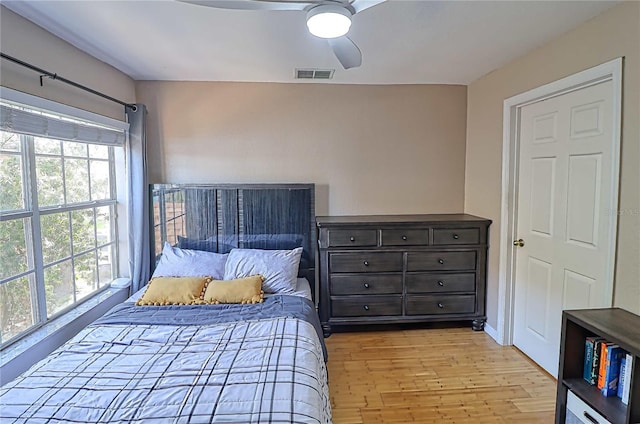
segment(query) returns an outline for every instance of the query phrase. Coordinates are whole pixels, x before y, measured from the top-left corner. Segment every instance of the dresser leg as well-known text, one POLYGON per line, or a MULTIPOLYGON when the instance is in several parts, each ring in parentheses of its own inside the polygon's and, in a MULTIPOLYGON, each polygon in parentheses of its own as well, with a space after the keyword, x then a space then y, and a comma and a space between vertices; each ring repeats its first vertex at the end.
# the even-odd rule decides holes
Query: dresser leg
POLYGON ((483 330, 485 325, 486 319, 474 319, 472 323, 472 330, 477 331, 481 331, 483 330))
POLYGON ((324 338, 328 338, 331 334, 331 325, 327 324, 323 324, 321 325, 323 332, 323 334, 324 338))

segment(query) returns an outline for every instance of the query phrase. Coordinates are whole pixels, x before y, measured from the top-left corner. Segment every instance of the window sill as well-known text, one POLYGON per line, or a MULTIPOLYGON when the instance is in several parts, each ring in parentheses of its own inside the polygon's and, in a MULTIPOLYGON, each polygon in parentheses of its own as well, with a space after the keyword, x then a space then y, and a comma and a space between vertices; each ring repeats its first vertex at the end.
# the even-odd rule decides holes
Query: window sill
POLYGON ((110 287, 61 316, 57 318, 0 351, 0 384, 4 385, 23 372, 36 362, 43 358, 76 334, 83 328, 101 316, 115 305, 127 299, 129 292, 129 286, 124 278, 113 281, 110 287))

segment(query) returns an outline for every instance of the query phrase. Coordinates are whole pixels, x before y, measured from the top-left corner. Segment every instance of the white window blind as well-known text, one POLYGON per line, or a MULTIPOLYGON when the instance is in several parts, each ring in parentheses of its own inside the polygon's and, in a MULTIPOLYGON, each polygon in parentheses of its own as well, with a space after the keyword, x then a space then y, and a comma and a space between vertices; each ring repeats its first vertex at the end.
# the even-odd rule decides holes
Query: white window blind
POLYGON ((125 141, 125 133, 123 129, 113 128, 96 123, 76 120, 65 116, 39 110, 23 105, 7 102, 3 100, 0 104, 0 130, 36 136, 73 141, 79 141, 87 143, 107 145, 123 145, 125 141))

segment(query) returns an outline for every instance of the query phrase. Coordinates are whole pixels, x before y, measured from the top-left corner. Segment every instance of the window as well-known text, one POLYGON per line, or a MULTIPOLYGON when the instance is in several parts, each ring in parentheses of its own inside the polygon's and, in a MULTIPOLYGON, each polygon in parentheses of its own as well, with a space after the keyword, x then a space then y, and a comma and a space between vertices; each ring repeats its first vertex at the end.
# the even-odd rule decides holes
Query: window
POLYGON ((1 117, 0 126, 0 344, 5 345, 76 305, 106 287, 118 274, 118 250, 116 169, 123 152, 124 132, 122 128, 111 128, 78 118, 7 101, 3 98, 0 102, 1 117))

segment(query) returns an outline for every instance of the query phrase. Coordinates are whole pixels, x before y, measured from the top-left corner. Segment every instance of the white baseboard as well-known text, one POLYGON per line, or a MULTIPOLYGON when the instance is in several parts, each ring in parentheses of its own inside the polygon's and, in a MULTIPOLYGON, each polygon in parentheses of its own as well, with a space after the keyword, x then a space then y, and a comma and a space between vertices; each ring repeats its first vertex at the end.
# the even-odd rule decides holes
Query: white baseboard
POLYGON ((484 330, 484 331, 498 343, 501 344, 499 340, 498 333, 494 328, 489 325, 485 323, 484 330))

